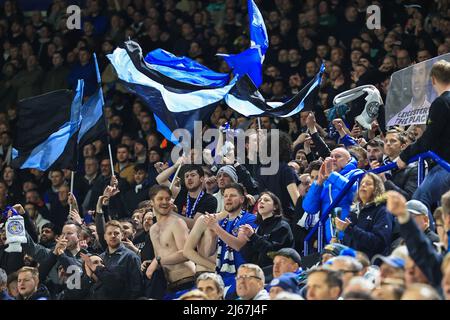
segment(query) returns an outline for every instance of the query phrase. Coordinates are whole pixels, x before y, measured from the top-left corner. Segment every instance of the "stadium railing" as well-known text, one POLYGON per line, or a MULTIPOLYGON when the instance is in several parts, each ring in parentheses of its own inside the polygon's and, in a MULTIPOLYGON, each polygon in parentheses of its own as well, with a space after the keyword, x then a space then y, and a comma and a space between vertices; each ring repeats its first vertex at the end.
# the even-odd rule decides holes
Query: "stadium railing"
MULTIPOLYGON (((313 246, 309 244, 317 232, 317 250, 319 253, 323 251, 324 233, 324 224, 328 218, 331 218, 331 214, 346 194, 357 181, 359 181, 369 172, 377 174, 398 168, 397 163, 393 162, 384 166, 358 174, 353 175, 349 181, 333 201, 321 215, 319 220, 307 235, 304 241, 304 250, 303 255, 306 256, 313 253, 313 246)), ((417 155, 409 160, 408 163, 418 162, 418 177, 417 182, 419 187, 425 177, 425 159, 431 159, 446 170, 450 172, 450 164, 445 161, 433 152, 429 151, 424 153, 417 155)))

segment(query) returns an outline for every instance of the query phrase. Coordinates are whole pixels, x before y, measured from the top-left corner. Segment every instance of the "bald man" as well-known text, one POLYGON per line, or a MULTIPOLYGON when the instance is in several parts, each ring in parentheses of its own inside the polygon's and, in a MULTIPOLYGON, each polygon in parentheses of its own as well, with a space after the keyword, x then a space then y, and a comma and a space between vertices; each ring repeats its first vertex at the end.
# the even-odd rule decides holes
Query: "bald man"
MULTIPOLYGON (((345 148, 335 148, 331 153, 330 157, 326 158, 320 169, 318 178, 312 184, 303 202, 303 208, 307 214, 312 214, 323 213, 334 200, 353 175, 364 172, 357 167, 357 160, 353 158, 345 148)), ((344 197, 337 206, 342 208, 341 220, 348 216, 358 184, 354 184, 348 193, 344 197)), ((330 219, 325 222, 325 228, 326 242, 329 243, 334 234, 330 219)), ((339 235, 340 239, 344 235, 339 235)))

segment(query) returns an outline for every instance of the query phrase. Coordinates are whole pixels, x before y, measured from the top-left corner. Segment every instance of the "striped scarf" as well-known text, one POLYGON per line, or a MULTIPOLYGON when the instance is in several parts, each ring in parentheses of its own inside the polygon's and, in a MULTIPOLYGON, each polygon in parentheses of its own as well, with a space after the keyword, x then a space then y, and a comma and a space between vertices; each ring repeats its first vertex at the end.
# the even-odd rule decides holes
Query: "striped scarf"
MULTIPOLYGON (((216 273, 236 273, 236 268, 234 258, 234 250, 229 246, 220 238, 218 240, 218 245, 216 263, 216 273), (222 264, 222 251, 225 246, 225 251, 224 258, 222 264)), ((236 226, 237 226, 245 211, 243 209, 238 216, 234 220, 231 227, 230 231, 230 235, 236 226)), ((222 222, 221 226, 225 231, 227 225, 229 221, 228 215, 222 222)))

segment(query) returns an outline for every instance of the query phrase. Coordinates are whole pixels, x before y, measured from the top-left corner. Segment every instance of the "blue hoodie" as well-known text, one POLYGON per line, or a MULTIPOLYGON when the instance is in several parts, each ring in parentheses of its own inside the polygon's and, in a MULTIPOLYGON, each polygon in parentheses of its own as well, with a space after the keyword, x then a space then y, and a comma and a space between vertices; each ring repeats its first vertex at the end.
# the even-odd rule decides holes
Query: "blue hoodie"
MULTIPOLYGON (((362 170, 357 168, 357 161, 352 157, 348 164, 339 172, 332 172, 328 178, 321 186, 314 181, 305 197, 303 201, 302 206, 306 213, 311 214, 316 214, 320 211, 321 215, 329 206, 353 175, 364 172, 362 170)), ((342 219, 345 219, 348 215, 350 211, 350 207, 353 202, 355 194, 358 188, 358 183, 355 183, 352 187, 350 192, 345 196, 337 206, 342 208, 342 219)), ((332 237, 332 231, 331 220, 327 219, 325 223, 325 227, 326 243, 329 243, 332 237)), ((341 232, 338 238, 343 238, 343 234, 341 232)))

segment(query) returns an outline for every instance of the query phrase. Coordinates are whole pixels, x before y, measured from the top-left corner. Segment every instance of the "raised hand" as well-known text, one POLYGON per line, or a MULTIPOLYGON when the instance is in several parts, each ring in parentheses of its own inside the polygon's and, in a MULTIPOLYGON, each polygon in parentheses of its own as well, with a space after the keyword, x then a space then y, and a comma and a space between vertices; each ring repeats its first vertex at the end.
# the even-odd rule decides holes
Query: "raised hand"
POLYGON ((58 256, 62 255, 66 249, 67 248, 68 240, 61 236, 56 238, 56 243, 53 253, 58 256))
POLYGON ((82 224, 82 220, 81 217, 76 209, 72 208, 72 209, 69 214, 69 219, 72 220, 81 225, 82 224))
POLYGON ((345 230, 351 223, 351 221, 347 218, 344 220, 342 220, 337 217, 336 216, 335 221, 336 229, 340 231, 345 231, 345 230))
POLYGON ((351 133, 350 134, 352 137, 356 139, 361 136, 362 132, 362 131, 359 125, 357 124, 355 124, 352 129, 351 133))
POLYGON ((395 191, 389 191, 385 194, 387 199, 386 206, 387 210, 393 215, 397 217, 404 216, 408 215, 407 214, 406 204, 406 200, 404 196, 399 193, 395 191))
POLYGON ((215 215, 211 214, 206 214, 204 217, 203 221, 207 227, 209 229, 214 231, 218 226, 219 228, 218 221, 215 215))

